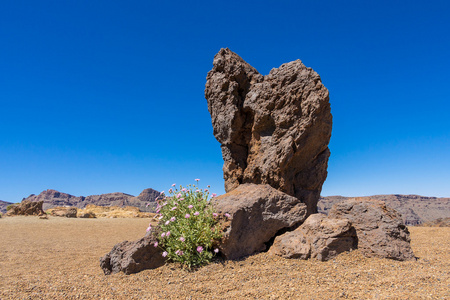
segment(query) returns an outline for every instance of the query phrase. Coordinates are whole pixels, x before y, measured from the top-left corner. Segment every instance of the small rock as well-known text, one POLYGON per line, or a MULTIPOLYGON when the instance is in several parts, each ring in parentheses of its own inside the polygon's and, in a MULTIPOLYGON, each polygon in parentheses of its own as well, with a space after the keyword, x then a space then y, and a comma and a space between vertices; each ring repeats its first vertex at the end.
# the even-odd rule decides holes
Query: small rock
POLYGON ((304 259, 315 258, 321 261, 326 261, 335 257, 342 252, 349 251, 356 248, 357 244, 356 233, 348 219, 337 219, 327 218, 327 216, 322 214, 314 214, 309 216, 303 224, 295 230, 276 237, 274 243, 268 252, 287 258, 295 258, 304 259))
POLYGON ((115 245, 110 252, 100 259, 100 265, 106 275, 121 272, 128 274, 136 273, 146 269, 153 269, 161 266, 165 264, 165 259, 162 255, 162 250, 158 247, 154 247, 154 243, 158 240, 149 233, 147 233, 144 237, 136 241, 125 241, 115 245))
POLYGON ((362 199, 351 199, 335 204, 331 209, 329 213, 329 218, 348 219, 356 230, 358 241, 358 248, 361 253, 368 257, 373 257, 388 258, 398 260, 414 260, 416 259, 410 245, 410 234, 402 219, 401 215, 395 210, 387 206, 383 201, 362 199))

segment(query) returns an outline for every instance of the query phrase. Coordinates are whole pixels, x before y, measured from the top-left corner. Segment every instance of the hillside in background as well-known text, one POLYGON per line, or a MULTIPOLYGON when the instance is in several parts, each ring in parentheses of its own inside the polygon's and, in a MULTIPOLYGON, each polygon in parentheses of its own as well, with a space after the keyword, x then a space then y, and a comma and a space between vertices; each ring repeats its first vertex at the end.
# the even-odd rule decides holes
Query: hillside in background
POLYGON ((117 206, 121 207, 130 206, 136 207, 143 211, 154 211, 156 206, 155 199, 159 196, 160 192, 149 188, 144 190, 137 196, 127 194, 118 192, 98 195, 93 195, 85 197, 83 196, 75 196, 50 189, 44 191, 37 195, 33 194, 22 200, 37 201, 44 201, 43 208, 45 210, 56 207, 67 206, 74 206, 78 208, 85 208, 88 204, 92 204, 100 206, 117 206), (146 205, 150 203, 150 205, 146 205))
POLYGON ((6 213, 6 207, 11 204, 12 204, 12 203, 0 200, 0 213, 6 213))
MULTIPOLYGON (((395 209, 402 214, 403 219, 406 225, 418 225, 436 220, 440 218, 444 219, 450 217, 450 198, 427 197, 416 195, 396 195, 377 195, 365 197, 357 197, 364 199, 374 199, 383 201, 390 207, 395 209)), ((329 209, 336 203, 347 199, 356 198, 354 197, 332 196, 321 197, 318 206, 318 211, 321 213, 328 214, 329 209)))

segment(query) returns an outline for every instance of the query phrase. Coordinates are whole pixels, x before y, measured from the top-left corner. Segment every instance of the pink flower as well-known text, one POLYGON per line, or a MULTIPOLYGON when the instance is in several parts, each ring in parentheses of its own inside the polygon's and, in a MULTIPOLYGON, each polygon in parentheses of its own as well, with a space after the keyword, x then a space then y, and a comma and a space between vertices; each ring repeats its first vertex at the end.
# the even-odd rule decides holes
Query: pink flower
POLYGON ((161 214, 158 219, 161 220, 163 217, 161 214))
POLYGON ((208 188, 210 188, 210 185, 207 185, 208 188))
POLYGON ((226 216, 224 217, 230 218, 232 216, 228 213, 223 214, 226 216))
POLYGON ((217 195, 218 194, 214 193, 213 192, 212 197, 216 197, 217 195))
POLYGON ((202 246, 198 246, 196 250, 197 250, 197 252, 201 253, 203 251, 203 247, 202 246))
POLYGON ((180 256, 184 254, 183 251, 179 250, 178 250, 174 253, 180 256))
POLYGON ((158 246, 158 242, 157 241, 154 243, 154 247, 157 247, 158 246))
POLYGON ((193 208, 193 205, 189 205, 188 208, 191 209, 193 208))
POLYGON ((183 241, 184 243, 185 239, 184 237, 180 237, 179 239, 182 243, 183 241))
POLYGON ((169 193, 172 193, 173 191, 171 187, 169 190, 169 193))
POLYGON ((164 194, 164 191, 163 191, 159 194, 162 195, 164 194))
POLYGON ((207 192, 210 190, 206 189, 203 191, 207 192))
POLYGON ((168 231, 167 230, 166 237, 169 237, 170 235, 170 231, 168 231))
POLYGON ((185 217, 186 219, 190 218, 190 214, 186 214, 185 217))
POLYGON ((163 257, 166 257, 168 254, 167 250, 166 252, 165 250, 162 254, 163 257))
POLYGON ((196 179, 194 180, 198 182, 200 180, 201 179, 196 179))
POLYGON ((152 228, 151 227, 150 225, 146 230, 148 232, 150 232, 152 228))
POLYGON ((177 219, 176 218, 175 216, 171 218, 170 221, 173 222, 177 219))
POLYGON ((218 248, 215 248, 214 251, 216 254, 220 251, 219 250, 218 248))
POLYGON ((194 216, 198 216, 199 214, 198 210, 197 212, 194 213, 194 216))
POLYGON ((180 198, 179 201, 183 201, 184 199, 185 198, 180 198))
POLYGON ((187 190, 188 189, 184 188, 180 191, 186 192, 187 190))
POLYGON ((217 213, 213 213, 213 217, 217 217, 219 215, 217 213))
POLYGON ((169 225, 170 221, 169 220, 165 222, 165 225, 169 225))
POLYGON ((179 198, 183 195, 180 193, 179 194, 178 193, 176 197, 179 198))
POLYGON ((163 232, 161 235, 161 237, 165 237, 165 233, 163 232))
POLYGON ((156 211, 156 213, 159 213, 160 212, 160 208, 159 207, 156 211))
POLYGON ((172 209, 172 211, 177 209, 177 207, 172 207, 171 211, 172 209))
POLYGON ((201 191, 197 189, 195 192, 198 193, 201 191))
POLYGON ((175 187, 176 186, 175 182, 173 185, 172 183, 172 187, 175 187))

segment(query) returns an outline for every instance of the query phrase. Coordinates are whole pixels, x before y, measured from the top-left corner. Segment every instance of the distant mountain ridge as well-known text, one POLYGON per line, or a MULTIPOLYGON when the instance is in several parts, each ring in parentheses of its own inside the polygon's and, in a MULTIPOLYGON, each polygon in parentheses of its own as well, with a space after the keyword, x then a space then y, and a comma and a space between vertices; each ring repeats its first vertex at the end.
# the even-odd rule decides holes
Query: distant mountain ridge
POLYGON ((321 213, 328 214, 329 209, 336 203, 352 198, 367 199, 372 199, 384 201, 388 206, 395 209, 401 214, 406 225, 418 225, 436 220, 440 218, 444 219, 450 217, 450 198, 446 198, 428 197, 416 195, 407 195, 392 194, 388 195, 378 195, 362 197, 351 197, 335 196, 321 197, 318 204, 318 211, 321 213))
POLYGON ((1 200, 0 201, 0 213, 6 213, 6 207, 11 204, 14 204, 12 203, 1 200))
POLYGON ((138 196, 117 192, 98 195, 91 195, 86 197, 82 196, 76 196, 50 189, 45 190, 38 195, 33 194, 28 197, 23 199, 22 201, 26 200, 35 202, 36 201, 44 201, 43 208, 45 210, 60 206, 74 206, 78 208, 85 208, 87 204, 92 204, 100 206, 120 206, 118 207, 133 206, 138 208, 142 211, 153 211, 156 206, 155 200, 161 193, 157 191, 150 188, 143 190, 138 196))

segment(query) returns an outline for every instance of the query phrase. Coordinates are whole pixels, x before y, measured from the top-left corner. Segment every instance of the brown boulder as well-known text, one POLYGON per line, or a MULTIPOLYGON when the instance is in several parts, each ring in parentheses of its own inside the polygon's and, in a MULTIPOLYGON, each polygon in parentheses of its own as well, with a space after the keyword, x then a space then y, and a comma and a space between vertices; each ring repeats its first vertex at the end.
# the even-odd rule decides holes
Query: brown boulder
POLYGON ((47 210, 47 212, 48 212, 53 216, 59 217, 76 218, 77 216, 77 208, 75 207, 57 207, 47 210))
POLYGON ((303 224, 295 230, 276 237, 274 243, 269 251, 274 254, 287 258, 296 258, 305 259, 314 258, 321 261, 326 261, 333 258, 342 252, 349 251, 356 248, 357 244, 356 233, 350 222, 345 219, 332 219, 322 214, 314 214, 309 216, 303 224))
POLYGON ((45 214, 42 208, 43 204, 43 201, 35 202, 25 200, 20 203, 11 207, 7 212, 7 216, 23 215, 26 216, 37 215, 37 216, 45 214))
POLYGON ((162 250, 158 247, 153 246, 157 240, 148 232, 144 237, 136 241, 125 241, 115 245, 110 252, 100 259, 100 265, 106 275, 121 272, 128 274, 136 273, 146 269, 153 269, 161 266, 165 264, 165 259, 162 255, 162 250))
POLYGON ((330 109, 328 90, 324 87, 318 74, 310 68, 305 67, 299 59, 273 69, 265 76, 260 74, 240 57, 228 49, 221 49, 214 59, 213 68, 208 74, 205 92, 215 137, 221 144, 224 163, 223 169, 226 193, 245 183, 267 184, 287 194, 298 198, 307 205, 309 215, 316 212, 322 185, 327 175, 327 163, 330 154, 328 144, 331 136, 332 120, 330 109))
POLYGON ((262 251, 266 249, 266 244, 280 231, 297 226, 305 220, 306 216, 306 205, 296 198, 288 195, 275 189, 268 185, 242 184, 237 188, 230 192, 213 199, 212 202, 217 212, 223 215, 228 214, 230 215, 224 225, 223 238, 219 247, 223 255, 228 259, 235 259, 262 251))
POLYGON ((398 212, 391 208, 386 206, 384 202, 376 200, 351 199, 335 204, 331 209, 328 216, 331 218, 348 219, 356 230, 359 251, 366 256, 373 257, 388 258, 398 260, 411 260, 416 259, 410 245, 410 237, 408 229, 404 224, 401 216, 398 212))

